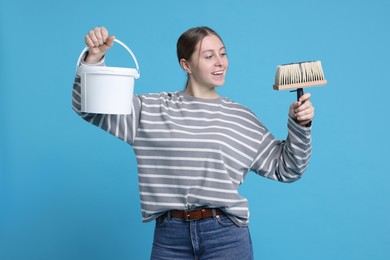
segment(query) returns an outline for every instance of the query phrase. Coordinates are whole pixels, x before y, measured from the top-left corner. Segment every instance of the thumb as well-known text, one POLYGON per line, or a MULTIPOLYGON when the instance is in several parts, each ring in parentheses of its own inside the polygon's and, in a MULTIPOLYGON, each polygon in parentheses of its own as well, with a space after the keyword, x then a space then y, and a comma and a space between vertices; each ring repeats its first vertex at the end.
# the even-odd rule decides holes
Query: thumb
POLYGON ((289 113, 290 117, 295 118, 295 109, 298 107, 299 103, 297 102, 295 102, 291 104, 289 109, 289 113))
POLYGON ((113 42, 115 38, 115 36, 109 36, 106 40, 105 44, 110 48, 113 46, 113 42))
POLYGON ((298 108, 301 104, 301 101, 296 101, 292 103, 290 107, 290 109, 296 110, 294 109, 298 108))

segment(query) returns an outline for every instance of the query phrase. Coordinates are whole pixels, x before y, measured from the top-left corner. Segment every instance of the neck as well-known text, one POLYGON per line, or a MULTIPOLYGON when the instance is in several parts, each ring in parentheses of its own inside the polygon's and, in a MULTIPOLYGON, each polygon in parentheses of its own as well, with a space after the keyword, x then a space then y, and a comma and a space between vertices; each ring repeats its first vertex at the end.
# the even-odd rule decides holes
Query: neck
POLYGON ((214 99, 219 97, 218 93, 216 92, 215 87, 196 87, 190 82, 188 82, 185 91, 187 94, 197 98, 210 99, 214 99))

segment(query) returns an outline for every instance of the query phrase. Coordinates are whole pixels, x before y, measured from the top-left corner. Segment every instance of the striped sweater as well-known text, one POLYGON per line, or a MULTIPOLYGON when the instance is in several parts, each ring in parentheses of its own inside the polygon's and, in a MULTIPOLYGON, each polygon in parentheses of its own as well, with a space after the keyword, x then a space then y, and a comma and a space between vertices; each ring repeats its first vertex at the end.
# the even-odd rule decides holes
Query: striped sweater
POLYGON ((82 113, 80 101, 80 78, 76 76, 73 91, 73 108, 82 118, 126 142, 132 146, 137 157, 139 187, 142 215, 142 220, 147 223, 170 209, 193 210, 200 207, 221 208, 238 226, 247 226, 249 221, 248 200, 238 193, 238 189, 248 172, 252 171, 262 176, 282 182, 292 182, 300 178, 308 165, 311 149, 311 129, 298 125, 289 117, 288 122, 288 135, 285 141, 276 140, 273 136, 251 111, 245 107, 225 97, 213 99, 202 99, 191 96, 182 91, 169 93, 134 95, 131 115, 111 115, 82 113))

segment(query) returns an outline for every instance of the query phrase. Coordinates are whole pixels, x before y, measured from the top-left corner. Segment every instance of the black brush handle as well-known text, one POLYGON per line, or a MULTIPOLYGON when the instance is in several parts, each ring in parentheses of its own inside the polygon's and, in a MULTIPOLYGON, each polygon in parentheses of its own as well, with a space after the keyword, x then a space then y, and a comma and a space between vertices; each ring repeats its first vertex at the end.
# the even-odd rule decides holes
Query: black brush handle
MULTIPOLYGON (((303 96, 304 93, 303 88, 299 88, 296 90, 297 94, 297 101, 299 101, 300 97, 303 96)), ((309 127, 311 126, 311 122, 310 122, 304 126, 309 127)))
POLYGON ((304 93, 303 88, 299 88, 296 90, 297 94, 297 101, 299 101, 300 97, 303 96, 304 93))

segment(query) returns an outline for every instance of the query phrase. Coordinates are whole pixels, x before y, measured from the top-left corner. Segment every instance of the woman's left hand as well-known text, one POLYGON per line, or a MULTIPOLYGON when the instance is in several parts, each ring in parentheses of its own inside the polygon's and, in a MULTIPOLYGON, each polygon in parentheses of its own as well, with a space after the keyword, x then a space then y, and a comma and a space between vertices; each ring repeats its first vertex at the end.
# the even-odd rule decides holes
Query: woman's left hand
POLYGON ((315 110, 310 100, 311 95, 310 93, 306 93, 300 97, 299 101, 293 103, 290 107, 289 112, 289 116, 293 118, 299 125, 304 126, 311 122, 314 117, 314 110, 315 110))

